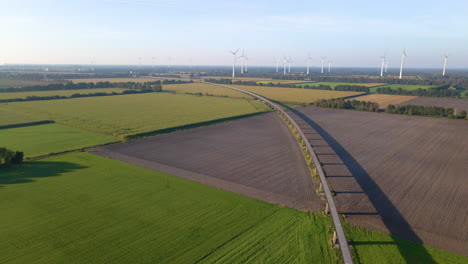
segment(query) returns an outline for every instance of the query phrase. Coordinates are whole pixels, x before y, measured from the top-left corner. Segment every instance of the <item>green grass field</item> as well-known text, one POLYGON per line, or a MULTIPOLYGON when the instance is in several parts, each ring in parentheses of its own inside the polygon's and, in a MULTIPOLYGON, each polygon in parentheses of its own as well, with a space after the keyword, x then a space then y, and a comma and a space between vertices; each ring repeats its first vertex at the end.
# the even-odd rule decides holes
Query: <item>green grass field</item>
POLYGON ((7 88, 15 87, 19 87, 35 85, 46 85, 51 83, 52 82, 42 81, 36 81, 26 80, 16 79, 4 78, 0 78, 0 89, 7 88))
POLYGON ((190 83, 188 84, 181 84, 163 85, 163 90, 169 90, 174 91, 177 93, 201 93, 205 95, 207 94, 219 96, 226 96, 236 98, 252 98, 252 97, 243 93, 235 91, 231 89, 228 89, 216 86, 199 83, 190 83))
POLYGON ((281 88, 275 87, 253 86, 236 85, 232 85, 232 86, 262 95, 273 100, 282 102, 299 103, 311 103, 319 99, 328 99, 346 97, 355 95, 362 94, 361 92, 334 91, 319 90, 296 88, 281 88))
POLYGON ((0 176, 0 234, 0 263, 205 263, 318 263, 337 263, 338 253, 328 245, 331 233, 328 227, 332 222, 327 218, 277 206, 211 187, 110 159, 80 152, 32 162, 13 168, 2 169, 0 176))
POLYGON ((0 99, 8 99, 21 98, 25 98, 29 96, 52 96, 56 95, 65 96, 70 96, 77 93, 86 94, 101 92, 110 93, 114 92, 119 93, 120 93, 126 89, 116 88, 98 88, 96 89, 91 89, 69 90, 46 91, 19 92, 11 93, 0 93, 0 99))
POLYGON ((382 83, 353 83, 335 82, 310 82, 308 83, 300 84, 296 85, 299 87, 303 87, 304 85, 315 86, 324 85, 328 85, 333 89, 338 85, 349 85, 364 86, 369 87, 380 86, 384 84, 382 83))
POLYGON ((427 89, 434 86, 428 85, 410 85, 394 84, 391 84, 387 85, 382 85, 378 87, 374 87, 370 89, 370 92, 375 93, 377 88, 382 87, 388 87, 394 89, 403 88, 401 89, 408 90, 415 90, 419 88, 426 89, 427 89))
MULTIPOLYGON (((0 263, 224 263, 341 263, 339 251, 330 246, 331 220, 325 216, 311 214, 267 203, 183 179, 87 153, 78 152, 2 169, 0 176, 0 234, 0 263)), ((347 227, 348 238, 353 241, 353 253, 356 257, 356 263, 407 263, 423 263, 424 259, 418 259, 421 255, 414 243, 395 239, 385 234, 347 227), (409 249, 404 260, 395 243, 409 249)), ((466 258, 427 247, 428 254, 439 263, 466 263, 466 258)))
POLYGON ((45 124, 43 125, 38 125, 0 130, 0 145, 9 149, 23 151, 26 157, 31 157, 55 153, 108 143, 119 141, 118 139, 111 137, 57 124, 45 124))
POLYGON ((258 101, 251 101, 227 98, 161 93, 151 93, 120 96, 93 97, 59 100, 35 101, 0 104, 0 125, 5 125, 11 122, 21 123, 28 122, 21 119, 51 120, 76 127, 109 135, 122 136, 154 131, 202 122, 212 121, 225 118, 268 111, 268 107, 258 101), (3 115, 8 115, 4 120, 3 115))

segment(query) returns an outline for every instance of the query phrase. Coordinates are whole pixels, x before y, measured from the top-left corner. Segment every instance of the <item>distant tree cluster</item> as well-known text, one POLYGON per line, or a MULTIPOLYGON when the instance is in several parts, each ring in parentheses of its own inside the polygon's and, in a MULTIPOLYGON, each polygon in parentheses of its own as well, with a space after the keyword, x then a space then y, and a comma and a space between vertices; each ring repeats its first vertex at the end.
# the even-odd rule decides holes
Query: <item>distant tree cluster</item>
POLYGON ((437 117, 457 118, 461 119, 466 118, 466 111, 460 111, 459 115, 454 115, 454 108, 448 108, 433 106, 412 105, 408 105, 396 106, 391 104, 387 106, 385 112, 393 114, 414 115, 428 116, 437 117))
POLYGON ((402 95, 422 96, 433 97, 459 97, 461 96, 460 92, 457 91, 453 89, 449 89, 446 85, 443 86, 434 88, 424 89, 420 88, 413 90, 408 90, 401 88, 393 89, 389 87, 380 87, 376 89, 377 93, 381 94, 402 95))
POLYGON ((84 94, 79 93, 73 94, 69 96, 54 95, 50 96, 28 96, 25 98, 0 99, 0 103, 17 102, 31 101, 50 100, 65 99, 85 97, 109 96, 117 95, 132 94, 148 93, 155 92, 161 92, 162 90, 161 85, 153 85, 154 88, 150 88, 139 90, 125 90, 120 93, 115 92, 109 93, 104 92, 100 92, 84 94))
POLYGON ((334 90, 339 91, 349 91, 364 92, 368 92, 370 91, 369 87, 358 85, 336 85, 334 89, 334 90))
POLYGON ((0 147, 0 166, 19 164, 22 163, 24 155, 24 153, 19 151, 13 151, 3 147, 0 147))
POLYGON ((314 102, 314 106, 325 108, 344 109, 351 109, 361 111, 373 112, 377 112, 379 111, 379 107, 378 103, 372 102, 363 101, 355 100, 333 99, 321 99, 323 100, 318 100, 314 102))
POLYGON ((158 81, 141 83, 135 82, 102 82, 74 83, 70 82, 64 83, 54 83, 46 85, 39 85, 29 86, 17 88, 8 88, 0 89, 0 92, 15 92, 38 91, 68 90, 96 89, 94 88, 120 88, 137 90, 156 89, 160 89, 161 85, 171 84, 175 84, 188 83, 192 81, 172 80, 156 80, 158 81))
POLYGON ((317 86, 315 85, 302 85, 302 88, 306 89, 310 89, 325 90, 333 90, 331 86, 329 85, 323 85, 321 84, 317 86))

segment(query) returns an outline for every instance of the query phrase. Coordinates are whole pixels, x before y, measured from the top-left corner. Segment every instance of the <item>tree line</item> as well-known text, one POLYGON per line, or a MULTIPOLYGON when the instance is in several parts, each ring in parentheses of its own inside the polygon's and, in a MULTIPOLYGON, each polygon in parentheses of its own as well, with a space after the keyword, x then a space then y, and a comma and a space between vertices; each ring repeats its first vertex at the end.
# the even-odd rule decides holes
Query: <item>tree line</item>
POLYGON ((149 88, 140 90, 125 90, 120 93, 115 92, 109 93, 104 92, 100 92, 84 94, 79 93, 73 94, 69 96, 54 95, 50 96, 28 96, 25 98, 0 99, 0 103, 18 102, 48 100, 67 99, 85 97, 108 96, 118 95, 146 93, 159 92, 163 91, 160 85, 153 88, 149 88))
POLYGON ((446 85, 438 87, 425 89, 420 88, 413 90, 408 90, 401 88, 393 89, 389 87, 380 87, 376 89, 376 92, 380 94, 403 95, 421 96, 432 97, 461 97, 461 93, 456 90, 452 89, 448 89, 446 85))
POLYGON ((162 86, 160 85, 173 84, 189 83, 193 81, 171 80, 157 80, 152 82, 145 82, 141 83, 135 82, 107 82, 109 81, 101 82, 92 82, 84 83, 86 82, 75 83, 71 82, 63 83, 53 83, 46 85, 38 85, 28 86, 16 88, 6 88, 0 89, 0 92, 15 92, 38 91, 68 90, 92 89, 99 88, 118 88, 138 90, 153 89, 162 86))
POLYGON ((0 147, 0 167, 2 166, 18 164, 22 163, 24 157, 24 153, 19 151, 13 151, 3 147, 0 147))
POLYGON ((457 115, 454 114, 454 108, 448 108, 433 106, 411 105, 407 105, 397 106, 389 104, 385 110, 386 113, 396 114, 409 115, 417 115, 437 117, 445 117, 455 119, 461 119, 468 118, 466 111, 462 111, 457 115))
POLYGON ((362 101, 356 100, 334 99, 322 99, 314 102, 313 105, 319 107, 323 108, 344 109, 351 109, 361 111, 373 112, 377 112, 379 111, 379 107, 378 103, 374 102, 362 101))

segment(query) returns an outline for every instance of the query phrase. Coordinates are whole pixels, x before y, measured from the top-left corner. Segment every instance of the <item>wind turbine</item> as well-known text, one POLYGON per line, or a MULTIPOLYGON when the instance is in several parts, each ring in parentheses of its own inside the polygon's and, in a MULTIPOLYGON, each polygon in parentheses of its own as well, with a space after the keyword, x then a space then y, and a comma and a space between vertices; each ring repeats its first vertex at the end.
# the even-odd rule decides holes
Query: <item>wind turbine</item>
POLYGON ((406 51, 404 50, 401 57, 401 61, 400 72, 399 79, 403 78, 402 77, 403 70, 404 60, 407 56, 406 51))
POLYGON ((93 73, 94 69, 94 63, 95 63, 93 59, 91 57, 90 64, 91 70, 93 73))
POLYGON ((279 55, 277 59, 275 57, 274 60, 276 63, 276 73, 278 73, 279 63, 281 59, 281 58, 279 55))
POLYGON ((448 59, 448 55, 446 53, 444 56, 444 61, 443 72, 443 76, 445 76, 446 71, 446 67, 448 59))
POLYGON ((310 61, 313 59, 310 57, 310 53, 308 53, 307 62, 307 69, 306 74, 309 75, 310 61))
POLYGON ((381 56, 381 71, 380 76, 383 77, 384 69, 385 68, 386 56, 384 55, 385 56, 381 56))
POLYGON ((244 65, 245 61, 244 48, 242 51, 242 55, 240 56, 239 57, 241 63, 240 67, 241 65, 241 74, 245 73, 244 72, 244 65))
POLYGON ((288 64, 288 73, 292 72, 291 71, 291 62, 293 62, 292 58, 291 57, 287 60, 288 64))
POLYGON ((321 63, 322 61, 321 66, 321 74, 323 74, 324 70, 324 60, 327 58, 324 56, 321 57, 321 63))
POLYGON ((189 63, 189 68, 191 71, 192 67, 192 58, 190 58, 189 63))
POLYGON ((332 63, 329 59, 328 64, 328 71, 330 74, 331 70, 331 63, 332 63))
POLYGON ((246 74, 248 72, 247 61, 249 60, 247 56, 245 56, 244 60, 245 58, 245 63, 244 61, 245 65, 244 63, 245 69, 246 74))
POLYGON ((384 72, 387 73, 387 72, 389 61, 387 57, 385 60, 385 68, 384 72))
POLYGON ((168 68, 171 68, 171 59, 172 59, 170 55, 168 58, 168 68))
POLYGON ((235 52, 233 51, 229 51, 233 56, 233 64, 232 71, 233 69, 232 74, 232 78, 235 78, 235 67, 236 59, 236 55, 239 50, 238 48, 235 52))
POLYGON ((284 56, 283 61, 283 75, 286 75, 286 67, 287 61, 286 56, 284 56))

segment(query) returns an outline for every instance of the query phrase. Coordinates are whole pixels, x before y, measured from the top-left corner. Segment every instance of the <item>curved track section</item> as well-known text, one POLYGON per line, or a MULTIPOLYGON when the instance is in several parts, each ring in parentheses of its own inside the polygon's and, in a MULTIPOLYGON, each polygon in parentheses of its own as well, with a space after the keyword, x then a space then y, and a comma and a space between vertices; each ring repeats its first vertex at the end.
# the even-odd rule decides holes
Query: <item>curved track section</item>
POLYGON ((286 122, 293 126, 294 129, 301 138, 303 143, 310 154, 316 167, 323 189, 326 199, 328 208, 330 212, 334 225, 335 233, 342 255, 344 263, 353 263, 352 256, 350 252, 349 247, 335 203, 331 192, 325 177, 325 174, 316 154, 307 138, 298 125, 289 114, 276 104, 264 97, 241 89, 225 85, 203 82, 203 83, 207 84, 235 90, 244 93, 260 100, 274 110, 287 121, 286 122))

